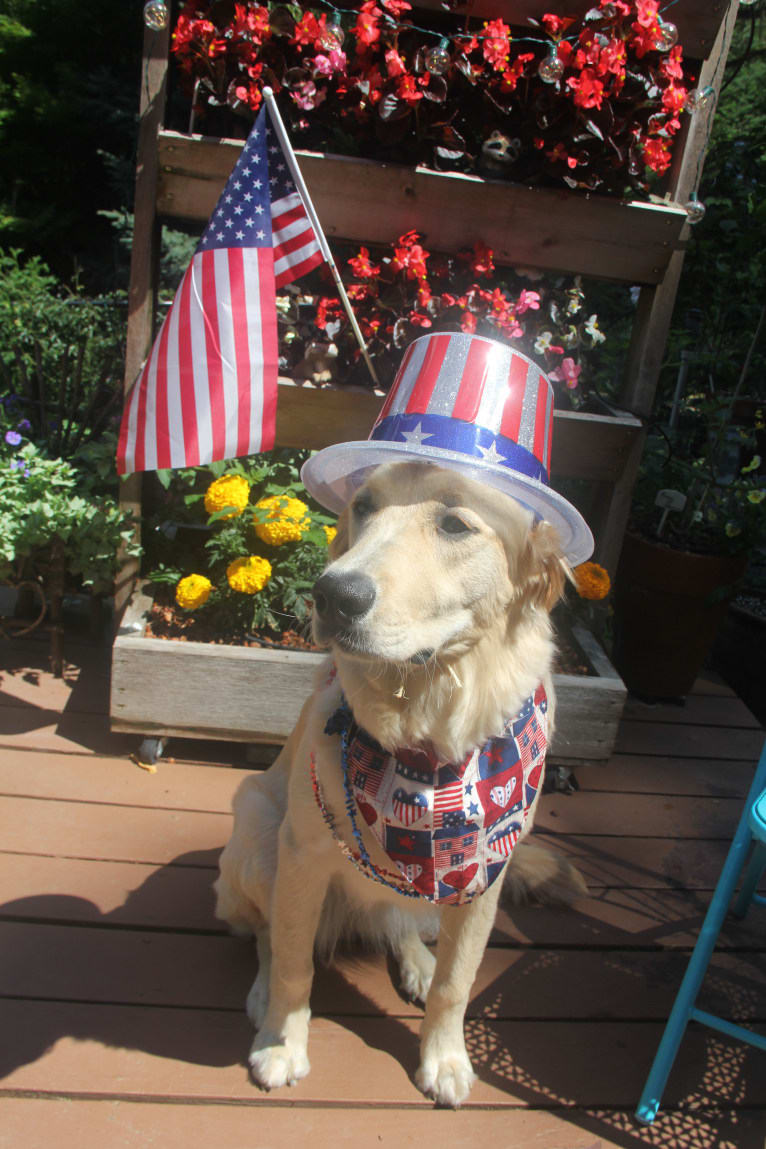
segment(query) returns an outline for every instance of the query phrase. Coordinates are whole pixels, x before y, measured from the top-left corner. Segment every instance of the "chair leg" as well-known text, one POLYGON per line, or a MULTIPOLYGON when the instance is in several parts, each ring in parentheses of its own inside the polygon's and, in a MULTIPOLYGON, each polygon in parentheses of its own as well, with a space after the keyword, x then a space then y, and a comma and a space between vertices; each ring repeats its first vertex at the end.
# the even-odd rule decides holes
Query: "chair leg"
POLYGON ((754 899, 754 895, 763 873, 766 868, 766 845, 756 842, 751 858, 744 876, 742 886, 732 909, 732 913, 739 918, 744 918, 750 905, 754 899))
POLYGON ((636 1113, 637 1120, 644 1124, 651 1124, 658 1111, 668 1076, 675 1060, 679 1046, 694 1007, 698 992, 750 847, 752 837, 748 823, 748 811, 766 785, 766 742, 761 754, 739 822, 697 941, 648 1076, 636 1113))

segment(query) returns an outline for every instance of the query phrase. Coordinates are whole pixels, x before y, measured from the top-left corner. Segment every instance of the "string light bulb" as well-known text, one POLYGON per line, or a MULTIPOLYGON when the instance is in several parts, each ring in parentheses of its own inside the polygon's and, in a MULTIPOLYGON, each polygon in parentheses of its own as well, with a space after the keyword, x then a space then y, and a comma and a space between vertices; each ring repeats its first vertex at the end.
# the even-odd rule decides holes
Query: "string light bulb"
POLYGON ((701 89, 693 89, 688 92, 684 105, 684 110, 690 114, 692 114, 708 105, 714 93, 713 87, 709 85, 701 89))
POLYGON ((322 47, 329 51, 341 51, 345 38, 345 33, 342 26, 340 14, 336 12, 325 26, 320 38, 320 42, 322 47))
POLYGON ((427 70, 436 75, 442 75, 447 72, 452 62, 452 58, 449 49, 449 39, 443 36, 436 45, 428 49, 425 55, 425 62, 427 70))
POLYGON ((560 81, 563 75, 565 70, 563 61, 559 57, 555 45, 550 52, 540 63, 538 67, 538 76, 546 83, 554 84, 560 81))
POLYGON ((704 218, 706 211, 705 205, 697 199, 696 194, 692 194, 688 202, 684 205, 687 215, 688 221, 691 225, 695 225, 700 222, 704 218))
POLYGON ((145 26, 155 31, 160 31, 167 27, 169 16, 168 9, 163 0, 148 0, 143 9, 143 17, 145 26))
POLYGON ((679 35, 677 27, 671 22, 658 19, 658 29, 655 38, 655 48, 661 52, 666 52, 673 48, 678 41, 679 35))

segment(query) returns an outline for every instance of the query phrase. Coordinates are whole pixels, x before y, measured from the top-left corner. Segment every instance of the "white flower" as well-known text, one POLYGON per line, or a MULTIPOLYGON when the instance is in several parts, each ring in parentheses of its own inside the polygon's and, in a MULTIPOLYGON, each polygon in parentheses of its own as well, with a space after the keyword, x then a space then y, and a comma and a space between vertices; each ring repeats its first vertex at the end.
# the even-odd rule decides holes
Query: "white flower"
POLYGON ((545 331, 540 333, 535 341, 534 348, 537 353, 540 354, 544 353, 549 347, 553 339, 553 335, 551 331, 545 331))
POLYGON ((594 344, 600 343, 605 341, 606 337, 600 330, 598 326, 598 318, 596 314, 592 314, 588 319, 584 327, 585 332, 589 335, 594 344))

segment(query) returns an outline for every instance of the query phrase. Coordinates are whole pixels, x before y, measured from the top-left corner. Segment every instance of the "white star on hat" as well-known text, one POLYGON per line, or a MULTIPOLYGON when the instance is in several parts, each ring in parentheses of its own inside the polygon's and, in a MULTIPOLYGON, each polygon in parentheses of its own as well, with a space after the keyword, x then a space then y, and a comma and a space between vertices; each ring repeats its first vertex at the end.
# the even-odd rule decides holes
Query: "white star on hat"
POLYGON ((411 445, 418 446, 422 445, 425 439, 431 438, 430 433, 424 433, 422 429, 422 422, 419 422, 415 428, 411 431, 403 431, 402 435, 406 442, 411 445))
POLYGON ((495 442, 493 441, 488 448, 479 446, 479 451, 481 452, 485 462, 490 464, 507 463, 507 459, 497 451, 495 442))

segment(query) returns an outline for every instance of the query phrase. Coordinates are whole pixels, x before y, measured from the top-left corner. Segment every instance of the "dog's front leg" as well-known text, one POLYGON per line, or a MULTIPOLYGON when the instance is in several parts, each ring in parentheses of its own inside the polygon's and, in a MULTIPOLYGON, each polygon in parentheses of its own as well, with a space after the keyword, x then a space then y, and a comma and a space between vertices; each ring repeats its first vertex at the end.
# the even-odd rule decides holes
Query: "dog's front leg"
POLYGON ((273 892, 270 923, 271 943, 271 962, 268 1004, 264 1020, 251 1048, 249 1062, 254 1080, 267 1090, 294 1083, 308 1074, 310 1067, 307 1054, 308 1031, 310 1015, 309 1002, 314 970, 313 947, 325 893, 324 867, 316 865, 315 855, 299 845, 287 816, 280 827, 277 869, 273 892))
POLYGON ((469 1093, 475 1077, 465 1046, 463 1023, 471 989, 494 922, 502 880, 497 880, 483 894, 464 906, 447 906, 443 909, 437 947, 436 966, 427 999, 421 1037, 421 1062, 415 1078, 418 1087, 440 1105, 457 1107, 465 1100, 469 1093))

